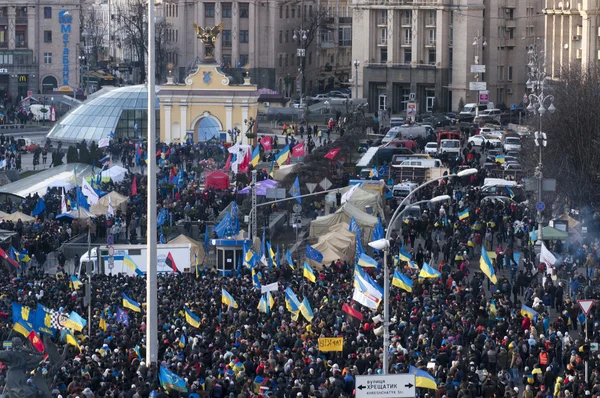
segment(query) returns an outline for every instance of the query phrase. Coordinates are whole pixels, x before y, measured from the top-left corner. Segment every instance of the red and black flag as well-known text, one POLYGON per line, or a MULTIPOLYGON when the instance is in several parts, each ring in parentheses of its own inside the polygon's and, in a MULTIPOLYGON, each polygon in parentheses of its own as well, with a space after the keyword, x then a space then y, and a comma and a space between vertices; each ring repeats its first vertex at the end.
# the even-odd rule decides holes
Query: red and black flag
POLYGON ((171 253, 169 252, 165 261, 166 265, 172 268, 173 272, 179 272, 179 270, 178 270, 175 262, 171 253))
POLYGON ((342 311, 346 312, 349 315, 361 321, 363 320, 363 316, 361 312, 355 309, 351 306, 345 303, 344 302, 342 309, 342 311))

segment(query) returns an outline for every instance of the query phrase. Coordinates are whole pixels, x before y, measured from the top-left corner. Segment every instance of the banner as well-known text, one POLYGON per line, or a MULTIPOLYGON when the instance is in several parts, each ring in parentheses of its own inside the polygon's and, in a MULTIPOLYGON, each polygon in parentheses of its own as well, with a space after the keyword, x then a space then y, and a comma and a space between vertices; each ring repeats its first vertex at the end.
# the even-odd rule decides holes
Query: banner
POLYGON ((337 338, 318 338, 319 351, 324 352, 343 352, 343 345, 344 337, 339 337, 337 338))
POLYGON ((98 203, 99 199, 100 199, 98 194, 91 186, 84 177, 82 180, 81 190, 83 194, 87 199, 87 201, 90 205, 94 205, 98 203))
POLYGON ((276 282, 266 285, 262 285, 261 288, 261 294, 268 293, 266 292, 278 291, 278 282, 276 282))

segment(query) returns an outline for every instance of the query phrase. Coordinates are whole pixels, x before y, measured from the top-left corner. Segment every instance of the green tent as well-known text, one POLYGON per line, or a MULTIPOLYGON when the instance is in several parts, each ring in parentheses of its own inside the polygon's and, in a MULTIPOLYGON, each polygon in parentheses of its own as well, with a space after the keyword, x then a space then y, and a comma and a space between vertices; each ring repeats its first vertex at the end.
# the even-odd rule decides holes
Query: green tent
POLYGON ((564 232, 550 226, 545 226, 542 231, 543 235, 543 240, 561 240, 565 241, 569 239, 568 232, 564 232))

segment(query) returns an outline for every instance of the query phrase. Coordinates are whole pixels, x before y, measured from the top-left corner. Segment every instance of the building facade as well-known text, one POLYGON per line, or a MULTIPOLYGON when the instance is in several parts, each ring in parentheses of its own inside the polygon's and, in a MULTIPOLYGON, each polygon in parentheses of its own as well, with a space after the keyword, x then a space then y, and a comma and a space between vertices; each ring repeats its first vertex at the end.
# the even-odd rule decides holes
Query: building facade
POLYGON ((486 11, 484 21, 485 29, 483 33, 487 45, 482 52, 483 54, 482 61, 486 66, 486 72, 481 80, 486 81, 490 100, 497 106, 504 105, 509 108, 513 105, 517 106, 522 104, 526 86, 528 69, 527 64, 528 60, 527 47, 532 44, 537 38, 544 36, 543 0, 485 0, 486 11))
POLYGON ((560 79, 562 69, 573 65, 577 65, 584 68, 597 63, 600 58, 599 48, 600 30, 600 6, 597 0, 575 0, 571 1, 545 0, 543 12, 545 21, 545 34, 540 34, 545 40, 545 54, 548 76, 554 79, 560 79))
POLYGON ((469 67, 474 57, 473 38, 483 31, 484 4, 482 0, 477 1, 457 0, 452 3, 444 0, 353 0, 353 45, 352 59, 360 62, 358 70, 358 97, 367 98, 370 112, 390 108, 393 114, 405 112, 407 103, 414 98, 418 113, 437 110, 457 109, 459 101, 467 102, 475 94, 468 91, 472 76, 469 67))
POLYGON ((23 1, 0 6, 0 97, 9 96, 15 99, 25 98, 28 94, 51 93, 61 88, 65 92, 69 88, 77 87, 79 70, 79 51, 80 13, 79 2, 70 0, 60 2, 49 0, 41 2, 23 1))

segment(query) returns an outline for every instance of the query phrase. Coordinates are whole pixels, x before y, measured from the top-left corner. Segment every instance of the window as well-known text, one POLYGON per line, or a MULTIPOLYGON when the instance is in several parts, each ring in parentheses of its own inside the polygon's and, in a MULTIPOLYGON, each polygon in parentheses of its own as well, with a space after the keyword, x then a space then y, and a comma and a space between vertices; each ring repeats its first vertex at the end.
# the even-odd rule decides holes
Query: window
POLYGON ((427 24, 431 26, 435 26, 436 24, 436 10, 428 10, 427 17, 427 24))
POLYGON ((499 82, 504 80, 504 66, 497 66, 497 81, 499 81, 499 82))
POLYGON ((338 31, 338 42, 339 46, 351 46, 352 44, 352 31, 350 27, 346 27, 348 28, 339 28, 338 31))
POLYGON ((279 54, 279 66, 282 67, 283 65, 283 59, 282 54, 279 54))
POLYGON ((231 18, 232 14, 232 4, 230 3, 222 3, 222 17, 225 18, 231 18))
POLYGON ((532 26, 527 26, 526 29, 526 36, 529 37, 533 37, 534 35, 534 27, 532 26))
POLYGON ((381 48, 380 53, 380 63, 387 63, 388 53, 387 48, 381 48))
POLYGON ((232 44, 231 37, 231 30, 223 30, 222 33, 222 47, 226 48, 230 48, 232 44))
POLYGON ((312 17, 313 15, 313 10, 312 5, 309 5, 309 10, 308 8, 309 12, 308 10, 309 14, 309 17, 312 17))
POLYGON ((240 18, 246 19, 249 18, 249 4, 247 3, 239 3, 239 12, 240 18))
POLYGON ((223 65, 227 68, 231 67, 231 55, 222 55, 223 63, 223 65))
POLYGON ((436 39, 436 31, 435 29, 431 29, 429 30, 428 31, 428 36, 429 36, 428 40, 428 44, 431 45, 435 45, 436 39))
POLYGON ((280 44, 283 43, 283 31, 280 30, 279 33, 279 42, 280 44))
POLYGON ((239 64, 240 62, 241 67, 245 67, 249 62, 249 58, 248 54, 240 54, 240 59, 239 64))
POLYGON ((410 64, 412 61, 412 49, 408 48, 407 48, 405 49, 404 50, 404 64, 410 64))
POLYGON ((285 56, 285 65, 286 67, 289 66, 289 54, 286 53, 285 56))
POLYGON ((308 64, 311 65, 312 65, 312 52, 309 52, 308 55, 308 64))
POLYGON ((500 18, 504 18, 504 8, 502 7, 498 7, 498 17, 500 18))
POLYGON ((44 55, 44 64, 52 64, 52 53, 48 52, 45 52, 44 55))
POLYGON ((240 32, 239 39, 240 43, 248 43, 249 39, 249 31, 247 30, 240 30, 240 32))
POLYGON ((214 18, 215 10, 215 4, 213 3, 205 3, 205 17, 208 18, 214 18))
POLYGON ((327 31, 321 31, 321 42, 325 43, 329 43, 333 42, 333 32, 329 30, 325 30, 327 31))
POLYGON ((380 31, 378 44, 385 45, 387 45, 387 28, 381 28, 380 31))
POLYGON ((51 19, 52 17, 52 7, 44 7, 44 19, 51 19))
POLYGON ((435 65, 436 63, 436 50, 434 49, 430 49, 428 55, 428 64, 431 65, 435 65))
POLYGON ((285 35, 285 42, 288 43, 289 41, 289 32, 290 31, 286 30, 285 35))
POLYGON ((52 31, 48 30, 45 30, 44 33, 44 43, 52 43, 52 31))
POLYGON ((381 25, 387 25, 388 16, 387 15, 387 10, 385 9, 381 10, 378 11, 380 11, 378 17, 378 24, 381 25))
POLYGON ((512 81, 513 79, 513 68, 512 66, 508 66, 507 73, 508 73, 507 80, 512 81))
POLYGON ((286 6, 285 12, 286 16, 285 15, 286 19, 289 18, 289 6, 286 6))
POLYGON ((410 10, 404 10, 401 15, 401 24, 405 26, 410 26, 411 24, 411 16, 412 14, 410 10))
POLYGON ((449 46, 452 46, 453 44, 453 27, 450 27, 449 30, 449 46))
POLYGON ((279 15, 280 15, 279 18, 282 19, 283 17, 283 6, 280 6, 279 15))
POLYGON ((404 45, 410 45, 412 41, 412 29, 404 29, 404 33, 403 42, 404 45))
POLYGON ((532 7, 527 7, 526 14, 527 18, 532 18, 534 15, 534 8, 532 7))
POLYGON ((295 18, 296 16, 296 9, 293 7, 292 6, 291 13, 292 18, 295 18))

